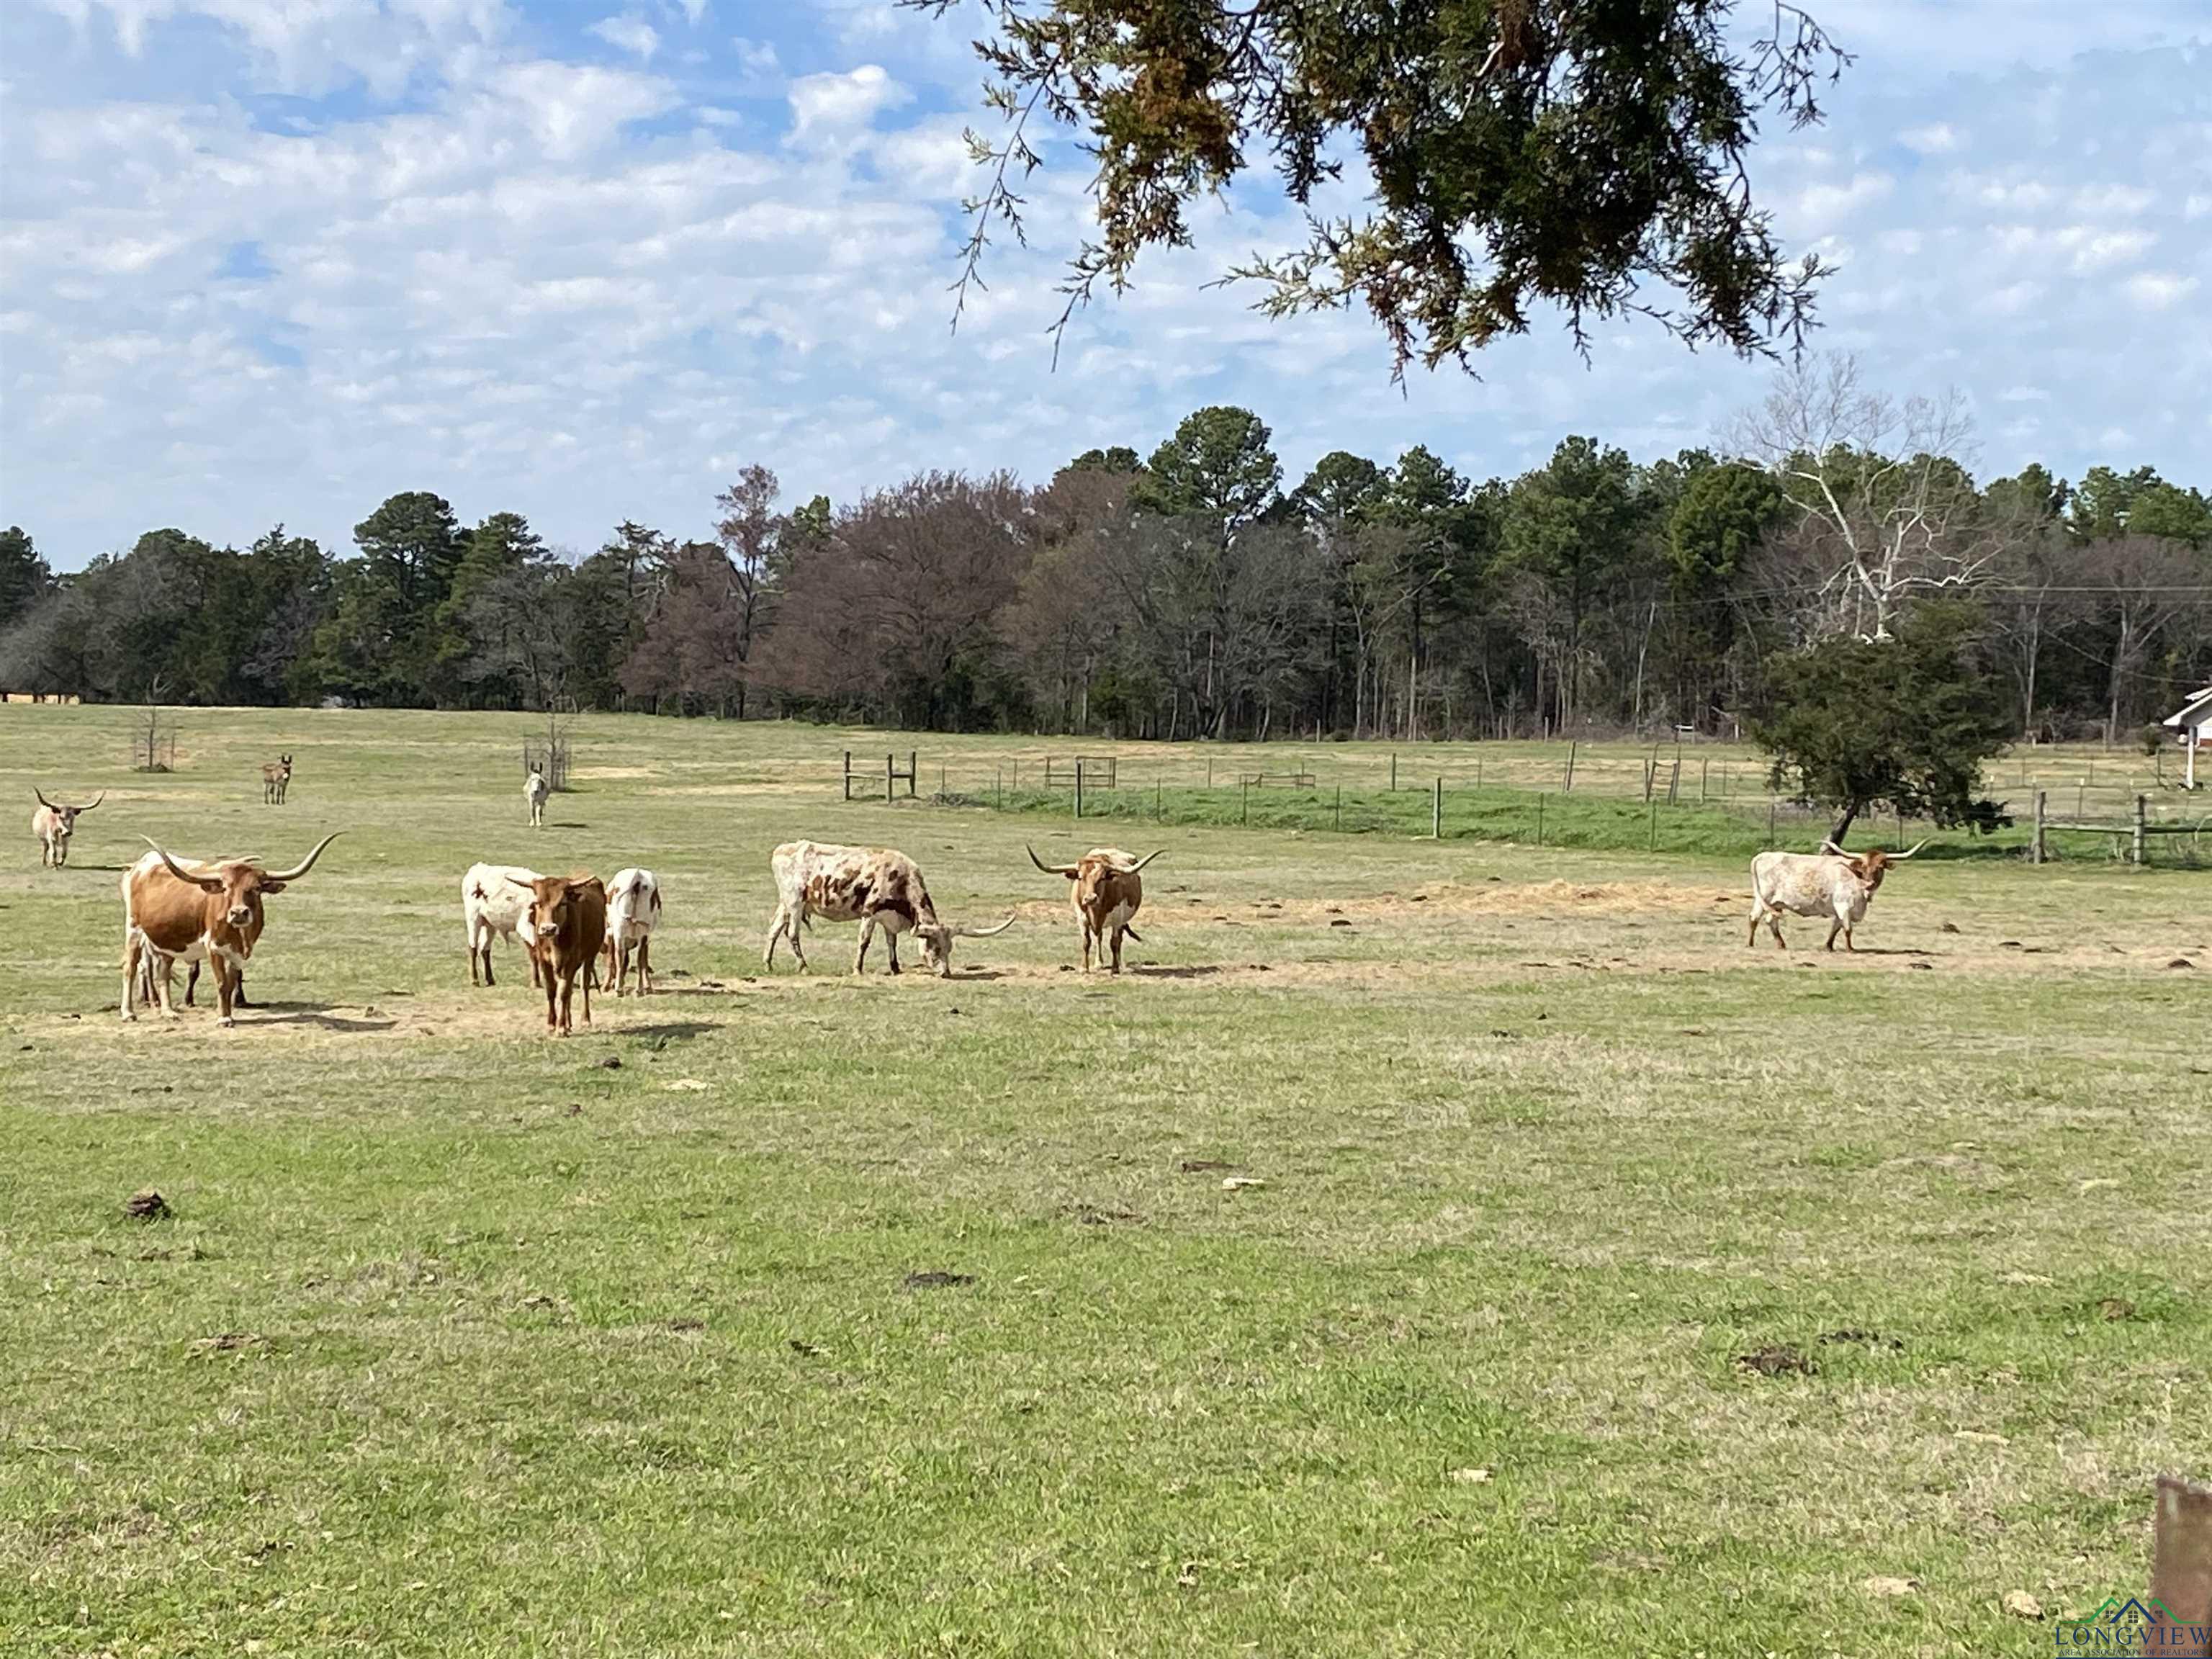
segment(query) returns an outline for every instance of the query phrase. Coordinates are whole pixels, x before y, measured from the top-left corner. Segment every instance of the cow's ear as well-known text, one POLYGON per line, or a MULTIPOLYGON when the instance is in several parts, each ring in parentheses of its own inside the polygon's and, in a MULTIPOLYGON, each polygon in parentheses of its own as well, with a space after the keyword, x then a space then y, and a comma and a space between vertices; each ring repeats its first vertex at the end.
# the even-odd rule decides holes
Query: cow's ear
POLYGON ((273 881, 264 878, 256 884, 255 890, 264 895, 275 895, 283 893, 289 884, 282 881, 273 881))

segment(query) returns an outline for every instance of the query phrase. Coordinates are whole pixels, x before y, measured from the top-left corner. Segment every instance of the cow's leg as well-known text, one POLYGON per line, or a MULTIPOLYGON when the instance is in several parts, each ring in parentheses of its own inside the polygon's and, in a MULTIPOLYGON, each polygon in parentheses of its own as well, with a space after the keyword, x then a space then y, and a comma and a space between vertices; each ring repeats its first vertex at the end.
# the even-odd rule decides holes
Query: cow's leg
POLYGON ((1112 958, 1111 971, 1114 975, 1121 974, 1122 949, 1125 929, 1118 924, 1113 930, 1111 939, 1112 958))
POLYGON ((235 992, 234 970, 228 959, 219 955, 210 957, 212 962, 219 1008, 219 1025, 228 1029, 234 1024, 234 1000, 235 992))
POLYGON ((1830 932, 1824 944, 1824 950, 1832 951, 1836 938, 1845 930, 1845 924, 1842 918, 1837 917, 1832 920, 1830 932))
POLYGON ((653 980, 649 960, 650 933, 641 937, 638 942, 636 959, 637 992, 641 996, 652 994, 653 980))
POLYGON ((550 1034, 558 1028, 558 988, 553 973, 547 968, 540 975, 546 1004, 546 1027, 550 1034))
POLYGON ((1759 901, 1754 898, 1747 943, 1747 948, 1754 948, 1761 924, 1766 919, 1765 907, 1759 901))
POLYGON ((902 972, 898 957, 898 945, 900 934, 896 928, 887 926, 884 929, 889 955, 889 972, 895 976, 902 972))
MULTIPOLYGON (((196 1006, 196 987, 201 973, 201 964, 198 960, 189 963, 185 1004, 188 1007, 196 1006)), ((163 975, 165 980, 171 979, 173 972, 173 962, 163 963, 163 975)))
POLYGON ((862 917, 854 970, 856 975, 863 970, 866 952, 877 924, 872 915, 862 917))
POLYGON ((585 1023, 588 1025, 592 1023, 591 1006, 591 993, 597 978, 597 957, 586 963, 582 975, 583 988, 583 1015, 585 1023))
POLYGON ((120 1007, 120 1018, 126 1022, 136 1020, 136 1005, 143 946, 142 939, 134 929, 126 929, 124 969, 124 986, 120 1007))

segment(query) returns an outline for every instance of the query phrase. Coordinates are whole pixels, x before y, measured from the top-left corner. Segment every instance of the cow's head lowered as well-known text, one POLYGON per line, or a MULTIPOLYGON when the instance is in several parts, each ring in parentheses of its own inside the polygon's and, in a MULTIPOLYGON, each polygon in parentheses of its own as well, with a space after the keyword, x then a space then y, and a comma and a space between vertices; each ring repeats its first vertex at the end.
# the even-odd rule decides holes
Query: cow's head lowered
POLYGON ((504 878, 507 884, 532 895, 524 929, 535 948, 553 946, 566 928, 574 938, 583 921, 583 912, 592 902, 597 904, 603 932, 606 896, 604 884, 594 875, 539 877, 528 882, 510 875, 504 878))
POLYGON ((35 833, 56 855, 64 854, 78 816, 96 807, 104 799, 104 790, 91 802, 78 806, 51 802, 34 787, 34 794, 42 809, 34 820, 35 833))
POLYGON ((953 940, 962 938, 990 938, 1011 927, 1017 917, 1011 915, 1003 922, 989 927, 957 927, 939 921, 933 912, 916 921, 912 930, 921 945, 927 970, 942 976, 951 977, 953 940))
POLYGON ((247 955, 264 927, 263 898, 277 894, 308 873, 329 844, 342 831, 325 836, 297 866, 278 872, 265 871, 252 859, 241 859, 204 863, 187 871, 154 842, 147 841, 173 878, 204 894, 203 933, 216 943, 247 955))
POLYGON ((1859 855, 1850 854, 1830 841, 1823 841, 1823 850, 1845 861, 1870 897, 1878 890, 1888 867, 1915 856, 1927 843, 1923 842, 1906 852, 1891 854, 1878 847, 1859 855))

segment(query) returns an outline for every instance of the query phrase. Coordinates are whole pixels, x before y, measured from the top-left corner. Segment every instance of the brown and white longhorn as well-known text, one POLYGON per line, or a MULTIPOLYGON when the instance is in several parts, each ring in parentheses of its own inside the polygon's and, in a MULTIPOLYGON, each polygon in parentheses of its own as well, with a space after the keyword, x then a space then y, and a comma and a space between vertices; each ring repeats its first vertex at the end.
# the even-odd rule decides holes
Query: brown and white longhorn
POLYGON ((1123 937, 1143 940, 1130 924, 1142 901, 1140 871, 1165 849, 1159 849, 1141 858, 1114 848, 1092 848, 1073 865, 1046 866, 1030 848, 1026 848, 1034 865, 1045 873, 1060 875, 1072 881, 1071 896, 1081 927, 1084 972, 1091 969, 1094 947, 1102 963, 1111 954, 1111 973, 1121 973, 1123 937))
MULTIPOLYGON (((325 836, 295 867, 269 872, 252 860, 236 859, 182 866, 150 840, 151 851, 124 874, 121 884, 125 928, 122 1018, 136 1018, 134 1002, 142 985, 141 960, 149 950, 168 960, 211 961, 216 981, 221 1025, 230 1026, 243 968, 264 930, 264 900, 307 876, 338 831, 325 836)), ((151 978, 163 1014, 174 1017, 165 970, 151 978)))

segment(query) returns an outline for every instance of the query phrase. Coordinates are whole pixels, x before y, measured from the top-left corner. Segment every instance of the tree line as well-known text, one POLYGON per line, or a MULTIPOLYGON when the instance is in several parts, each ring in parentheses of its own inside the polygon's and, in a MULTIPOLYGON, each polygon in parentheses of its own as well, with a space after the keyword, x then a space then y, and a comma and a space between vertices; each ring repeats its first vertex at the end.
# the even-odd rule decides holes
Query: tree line
POLYGON ((711 532, 687 540, 627 520, 588 555, 556 553, 516 512, 465 526, 434 492, 396 494, 357 525, 345 557, 277 526, 242 550, 167 527, 58 578, 20 527, 0 535, 0 689, 110 701, 527 709, 554 706, 741 718, 793 716, 945 730, 1042 730, 1128 738, 1521 736, 1685 726, 1722 732, 1771 710, 1805 656, 1832 641, 1880 646, 1939 601, 1966 671, 2013 735, 2124 738, 2212 676, 2212 501, 2144 468, 2096 467, 2070 483, 2041 466, 1977 482, 1964 462, 1970 437, 1954 402, 1891 399, 1840 357, 1803 363, 1715 450, 1640 461, 1592 436, 1571 436, 1528 472, 1474 481, 1422 446, 1391 459, 1335 451, 1289 484, 1262 419, 1235 406, 1199 409, 1146 455, 1130 447, 1087 450, 1038 487, 1012 476, 926 471, 836 506, 822 496, 788 505, 772 471, 750 466, 715 499, 711 532))

